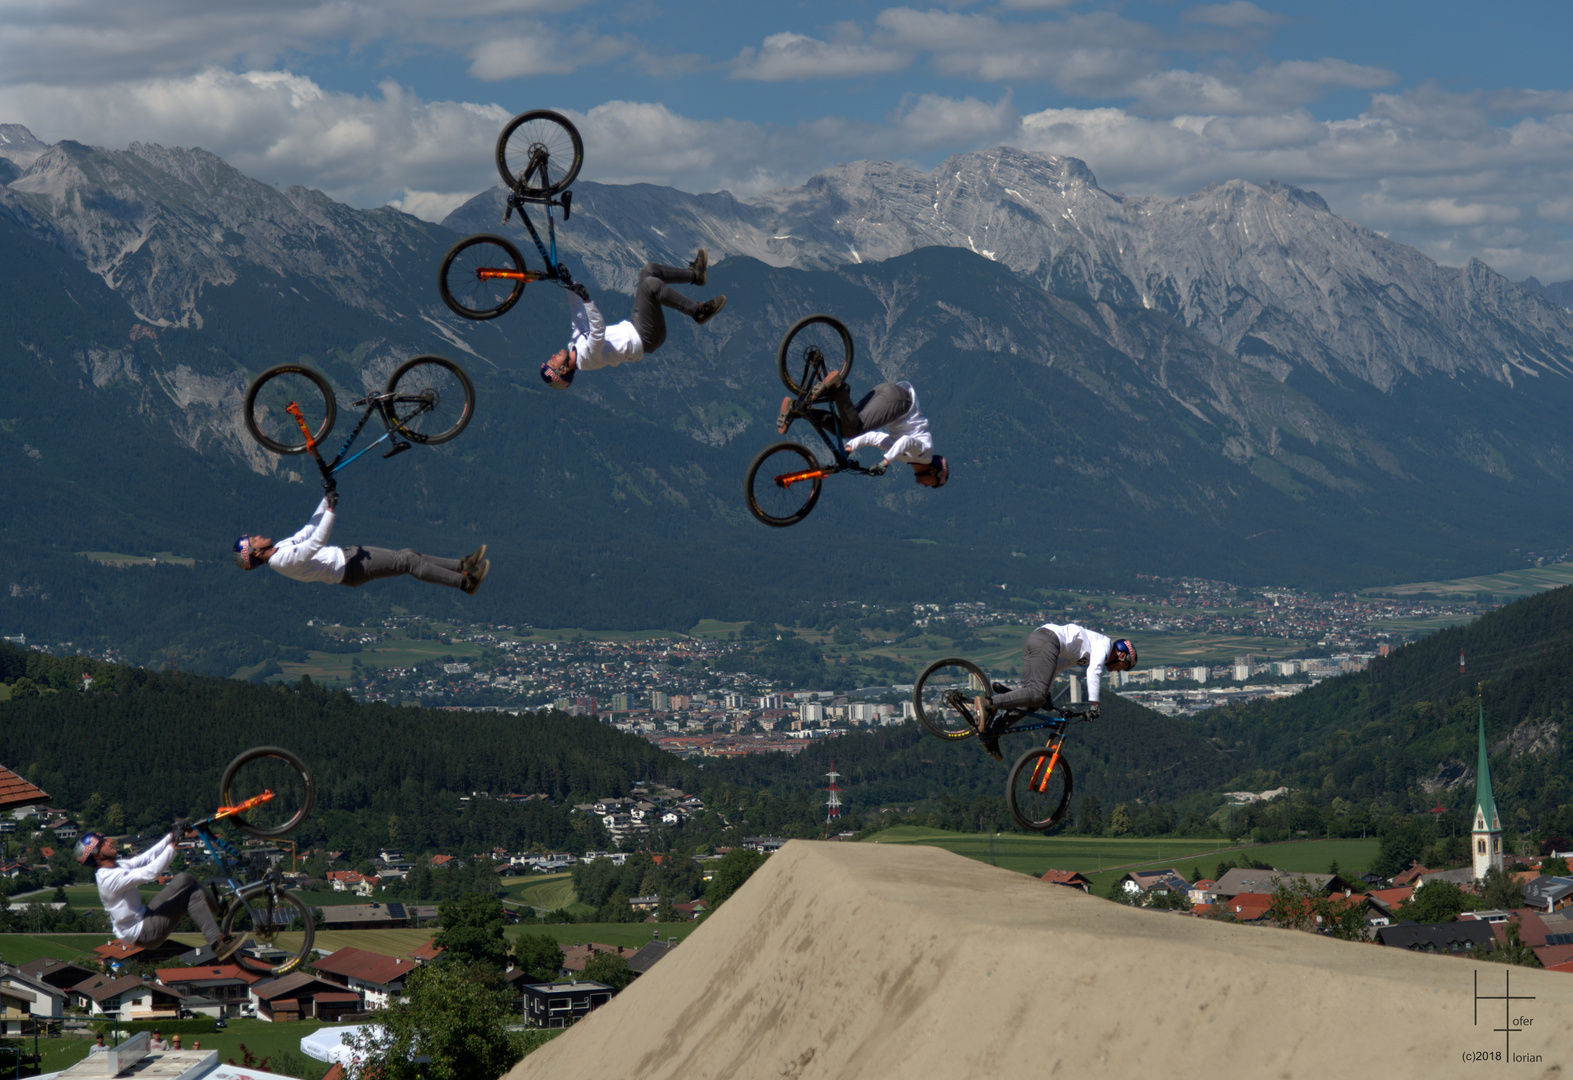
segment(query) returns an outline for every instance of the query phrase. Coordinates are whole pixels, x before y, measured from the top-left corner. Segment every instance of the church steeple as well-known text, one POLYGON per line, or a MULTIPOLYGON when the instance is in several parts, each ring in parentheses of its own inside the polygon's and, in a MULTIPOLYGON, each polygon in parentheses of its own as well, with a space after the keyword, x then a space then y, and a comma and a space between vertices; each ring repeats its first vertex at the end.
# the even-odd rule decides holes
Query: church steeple
POLYGON ((1484 727, 1482 700, 1479 716, 1478 740, 1477 789, 1472 828, 1472 866, 1476 880, 1481 880, 1490 867, 1503 868, 1502 847, 1502 828, 1492 792, 1484 727))

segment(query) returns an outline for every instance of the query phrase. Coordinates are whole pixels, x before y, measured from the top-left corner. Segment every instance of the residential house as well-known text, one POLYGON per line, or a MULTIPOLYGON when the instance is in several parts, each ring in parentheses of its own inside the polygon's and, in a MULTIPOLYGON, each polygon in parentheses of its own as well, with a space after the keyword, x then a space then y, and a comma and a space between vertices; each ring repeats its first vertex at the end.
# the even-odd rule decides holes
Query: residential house
POLYGON ((336 892, 351 892, 363 896, 370 896, 376 887, 376 877, 365 877, 353 869, 343 871, 329 871, 325 876, 336 892))
POLYGON ((36 1023, 63 1020, 68 994, 67 990, 53 985, 12 965, 0 963, 0 990, 10 1001, 0 1020, 0 1034, 20 1035, 25 1030, 31 1033, 36 1023))
POLYGON ((1392 885, 1396 887, 1413 886, 1420 877, 1436 872, 1416 863, 1392 878, 1392 885))
POLYGON ((180 956, 189 947, 176 941, 168 940, 155 947, 146 947, 128 944, 120 940, 116 939, 95 947, 92 951, 101 963, 108 964, 118 962, 124 965, 133 961, 154 964, 165 962, 180 956))
POLYGON ((637 975, 643 975, 658 962, 666 957, 677 945, 676 940, 652 940, 627 958, 628 967, 637 975))
POLYGON ((609 945, 602 943, 589 942, 584 944, 574 944, 563 949, 564 959, 561 970, 565 974, 574 975, 583 971, 587 963, 594 955, 602 953, 627 957, 637 951, 629 947, 609 945))
POLYGON ((1046 883, 1071 887, 1079 889, 1085 893, 1090 893, 1091 880, 1078 871, 1050 869, 1040 876, 1040 880, 1046 883))
POLYGON ((256 1011, 257 1019, 272 1022, 284 1022, 303 1019, 316 1019, 331 1023, 336 1022, 348 1014, 360 1013, 363 1008, 361 995, 332 981, 303 972, 296 972, 281 978, 262 981, 252 986, 250 992, 256 1011))
POLYGON ((1461 954, 1472 948, 1490 949, 1494 947, 1497 940, 1489 923, 1476 920, 1466 920, 1437 924, 1419 924, 1406 922, 1376 929, 1376 940, 1380 945, 1404 948, 1415 951, 1455 954, 1461 954))
POLYGON ((657 894, 645 896, 632 898, 629 902, 631 908, 635 911, 647 913, 653 913, 658 909, 661 897, 657 894))
POLYGON ((239 1016, 242 1005, 249 1003, 251 987, 265 978, 233 964, 158 969, 153 973, 157 981, 188 998, 184 1008, 218 1017, 239 1016))
POLYGON ((1548 914, 1555 911, 1570 907, 1573 903, 1573 877, 1563 877, 1541 876, 1521 886, 1525 904, 1548 914))
POLYGON ((1266 919, 1268 910, 1272 902, 1272 895, 1265 893, 1241 892, 1229 897, 1219 896, 1215 903, 1238 922, 1260 922, 1266 919))
POLYGON ((1221 901, 1242 893, 1272 893, 1281 885, 1296 886, 1303 877, 1309 886, 1320 895, 1330 895, 1335 892, 1349 893, 1349 883, 1339 875, 1320 873, 1305 873, 1272 869, 1231 868, 1213 884, 1212 891, 1221 901))
POLYGON ((384 929, 413 927, 416 919, 404 903, 391 902, 386 904, 376 903, 361 905, 332 905, 322 907, 323 929, 332 930, 365 929, 384 929))
POLYGON ((359 992, 363 997, 366 1007, 373 1009, 386 1007, 391 1001, 402 995, 409 973, 417 968, 417 964, 411 960, 387 956, 351 947, 345 947, 316 961, 314 965, 319 975, 339 985, 359 992))
POLYGON ((675 912, 685 919, 691 921, 710 910, 710 906, 701 898, 694 901, 672 905, 675 912))
POLYGON ((0 765, 0 811, 9 811, 14 819, 19 819, 24 816, 37 816, 24 813, 29 808, 35 808, 40 804, 49 802, 52 798, 48 793, 28 782, 8 768, 0 765))
POLYGON ((1130 872, 1120 879, 1119 886, 1122 892, 1128 896, 1141 895, 1166 895, 1170 893, 1181 893, 1189 895, 1190 886, 1176 869, 1130 872))
POLYGON ((89 980, 73 989, 72 993, 87 999, 90 1016, 116 1016, 123 1021, 159 1018, 175 1018, 182 1006, 183 996, 170 988, 136 976, 125 976, 120 978, 110 979, 103 977, 104 981, 89 980))
POLYGON ((436 960, 444 950, 440 947, 435 945, 434 940, 430 940, 411 952, 411 957, 418 966, 426 966, 436 960))
POLYGON ((39 980, 64 992, 68 992, 74 986, 95 975, 96 971, 69 961, 52 957, 42 957, 17 966, 23 974, 39 980))
POLYGON ((612 987, 593 981, 576 981, 568 983, 529 984, 522 987, 525 1019, 528 1026, 540 1028, 560 1028, 569 1026, 610 1000, 617 993, 612 987))

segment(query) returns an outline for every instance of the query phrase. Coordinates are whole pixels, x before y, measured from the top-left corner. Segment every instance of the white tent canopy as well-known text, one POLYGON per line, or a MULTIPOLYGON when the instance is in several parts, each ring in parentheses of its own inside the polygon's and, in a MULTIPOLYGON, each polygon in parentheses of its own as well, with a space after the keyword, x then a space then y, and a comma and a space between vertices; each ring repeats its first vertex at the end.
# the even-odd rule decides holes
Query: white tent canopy
POLYGON ((378 1025, 354 1025, 346 1026, 324 1027, 300 1039, 300 1048, 302 1053, 315 1060, 349 1066, 357 1053, 343 1041, 347 1035, 367 1032, 378 1025))

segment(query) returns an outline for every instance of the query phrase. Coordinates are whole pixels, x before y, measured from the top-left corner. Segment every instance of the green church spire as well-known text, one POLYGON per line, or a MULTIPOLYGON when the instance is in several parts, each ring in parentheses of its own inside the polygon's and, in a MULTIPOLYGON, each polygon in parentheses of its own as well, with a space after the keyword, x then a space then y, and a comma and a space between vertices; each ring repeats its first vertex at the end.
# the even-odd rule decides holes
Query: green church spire
POLYGON ((1486 830, 1499 831, 1501 827, 1495 804, 1490 780, 1482 701, 1480 708, 1478 734, 1477 795, 1474 831, 1486 830))

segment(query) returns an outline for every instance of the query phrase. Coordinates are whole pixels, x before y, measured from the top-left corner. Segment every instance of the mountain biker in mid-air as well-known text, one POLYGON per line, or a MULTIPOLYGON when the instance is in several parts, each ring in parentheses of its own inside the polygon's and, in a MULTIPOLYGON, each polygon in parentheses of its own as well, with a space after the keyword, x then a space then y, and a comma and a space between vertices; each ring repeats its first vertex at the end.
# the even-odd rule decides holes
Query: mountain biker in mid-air
POLYGON ((968 719, 979 735, 984 750, 997 760, 1004 760, 997 745, 1000 734, 1027 713, 1040 708, 1050 700, 1050 685, 1060 672, 1074 666, 1087 666, 1088 720, 1099 718, 1101 681, 1105 671, 1129 671, 1137 664, 1137 650, 1129 639, 1113 639, 1075 624, 1046 623, 1029 633, 1023 647, 1023 682, 1020 689, 974 698, 974 715, 968 719), (995 714, 1001 714, 1001 723, 992 722, 995 714))
MULTIPOLYGON (((944 457, 933 453, 933 442, 926 417, 919 410, 915 389, 907 381, 879 384, 854 405, 841 371, 828 375, 814 391, 810 400, 816 402, 828 397, 834 403, 846 452, 850 454, 865 446, 872 446, 882 451, 883 459, 868 471, 880 475, 895 461, 904 461, 912 465, 915 481, 922 486, 936 488, 943 486, 949 479, 948 463, 944 457)), ((795 417, 803 414, 792 396, 783 399, 778 421, 778 432, 785 434, 795 417)))
POLYGON ((259 535, 239 537, 234 544, 234 559, 241 569, 250 570, 264 564, 287 577, 304 582, 338 583, 355 588, 371 580, 407 574, 425 582, 451 586, 473 595, 488 574, 490 565, 484 544, 475 552, 460 559, 430 556, 411 549, 397 550, 360 546, 346 548, 327 544, 336 518, 337 492, 330 489, 305 527, 287 539, 276 541, 259 535))
POLYGON ((720 311, 727 300, 723 294, 698 303, 670 288, 671 284, 705 285, 708 253, 702 247, 685 269, 647 262, 640 270, 631 319, 608 326, 584 285, 574 282, 565 267, 559 265, 559 278, 571 293, 572 329, 568 346, 554 354, 541 368, 541 379, 554 389, 568 389, 576 372, 638 361, 664 344, 667 332, 663 307, 670 307, 704 325, 720 311))
POLYGON ((177 821, 171 831, 142 854, 121 859, 114 839, 92 830, 79 836, 73 850, 77 862, 95 867, 95 880, 102 903, 118 939, 128 944, 150 949, 164 942, 184 915, 190 916, 213 952, 213 963, 221 963, 233 955, 244 941, 244 935, 222 935, 207 893, 191 873, 179 873, 145 906, 137 886, 152 883, 168 868, 176 853, 176 840, 187 831, 185 821, 177 821))

